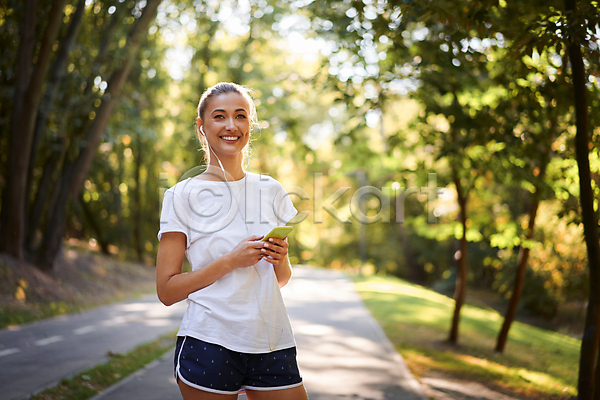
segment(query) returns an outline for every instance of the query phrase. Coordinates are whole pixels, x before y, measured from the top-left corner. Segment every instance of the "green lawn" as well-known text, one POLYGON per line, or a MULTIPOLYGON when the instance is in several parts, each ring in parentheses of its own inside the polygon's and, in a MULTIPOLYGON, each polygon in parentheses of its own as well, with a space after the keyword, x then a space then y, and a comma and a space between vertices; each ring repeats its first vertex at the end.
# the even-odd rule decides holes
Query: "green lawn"
POLYGON ((494 352, 496 338, 503 320, 501 315, 491 309, 484 309, 466 305, 462 308, 458 347, 451 346, 446 342, 454 308, 454 300, 424 287, 408 283, 394 277, 378 276, 354 276, 354 281, 357 289, 371 312, 381 325, 386 334, 406 361, 413 373, 418 376, 435 371, 466 379, 475 380, 510 393, 523 395, 533 399, 566 399, 576 394, 580 341, 568 336, 516 322, 512 324, 507 345, 504 354, 494 352))

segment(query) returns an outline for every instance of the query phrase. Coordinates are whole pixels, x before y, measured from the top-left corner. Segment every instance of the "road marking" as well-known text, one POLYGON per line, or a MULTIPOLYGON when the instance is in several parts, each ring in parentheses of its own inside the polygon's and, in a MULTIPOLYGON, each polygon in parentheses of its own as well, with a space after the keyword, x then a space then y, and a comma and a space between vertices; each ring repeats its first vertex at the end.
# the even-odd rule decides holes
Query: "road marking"
POLYGON ((109 327, 110 327, 122 324, 130 321, 133 318, 129 317, 118 316, 113 318, 103 321, 102 326, 109 327))
POLYGON ((7 348, 9 349, 0 350, 0 357, 9 355, 20 352, 21 350, 17 348, 7 348))
POLYGON ((63 336, 59 335, 54 335, 56 336, 51 336, 47 338, 39 340, 34 342, 35 345, 40 346, 45 346, 56 342, 61 341, 64 339, 63 336))
POLYGON ((96 329, 94 325, 87 325, 89 326, 84 326, 73 330, 73 333, 77 335, 81 335, 89 333, 95 331, 96 329))

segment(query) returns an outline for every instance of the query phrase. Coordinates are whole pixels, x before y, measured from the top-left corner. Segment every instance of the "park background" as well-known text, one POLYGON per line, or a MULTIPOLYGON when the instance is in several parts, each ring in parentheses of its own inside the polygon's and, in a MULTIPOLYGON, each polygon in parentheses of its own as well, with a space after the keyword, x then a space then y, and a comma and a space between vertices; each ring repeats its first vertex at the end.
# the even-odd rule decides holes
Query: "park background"
MULTIPOLYGON (((597 1, 353 1, 225 1, 93 0, 7 1, 0 6, 0 156, 2 201, 1 250, 51 275, 68 249, 92 250, 114 258, 153 264, 162 193, 204 160, 195 135, 196 105, 203 90, 220 81, 233 81, 253 88, 261 127, 256 130, 248 170, 275 176, 287 188, 301 188, 305 197, 292 196, 297 208, 307 216, 291 235, 291 262, 402 278, 455 298, 455 305, 448 317, 448 342, 459 343, 460 311, 469 290, 496 296, 505 321, 494 350, 502 353, 514 316, 583 340, 577 381, 580 399, 592 399, 597 372, 600 311, 600 244, 598 240, 598 203, 600 178, 599 13, 597 1), (377 188, 362 197, 353 195, 365 187, 377 188)), ((6 296, 17 302, 27 301, 30 288, 19 283, 6 296)))

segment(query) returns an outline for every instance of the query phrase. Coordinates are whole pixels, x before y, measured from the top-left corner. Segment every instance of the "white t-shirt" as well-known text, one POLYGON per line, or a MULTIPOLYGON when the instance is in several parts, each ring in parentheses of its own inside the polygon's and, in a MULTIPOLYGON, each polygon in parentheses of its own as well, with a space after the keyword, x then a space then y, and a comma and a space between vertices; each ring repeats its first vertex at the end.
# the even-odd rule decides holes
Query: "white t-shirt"
MULTIPOLYGON (((264 235, 277 226, 285 225, 297 212, 282 185, 271 177, 247 172, 243 179, 231 182, 209 181, 194 177, 183 180, 166 191, 163 200, 158 238, 165 232, 183 232, 187 237, 186 256, 193 270, 197 270, 229 252, 241 241, 251 235, 264 235)), ((295 343, 290 323, 272 265, 262 259, 255 266, 234 269, 209 286, 188 295, 188 306, 177 336, 190 336, 204 341, 221 345, 231 350, 246 353, 263 353, 293 347, 295 343)))

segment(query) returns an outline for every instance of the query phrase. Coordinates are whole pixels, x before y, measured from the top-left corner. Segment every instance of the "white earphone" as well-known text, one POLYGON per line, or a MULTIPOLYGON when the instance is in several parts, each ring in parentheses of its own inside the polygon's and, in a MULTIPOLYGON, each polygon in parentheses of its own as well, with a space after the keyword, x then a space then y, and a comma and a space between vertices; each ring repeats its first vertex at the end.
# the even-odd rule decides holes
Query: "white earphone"
MULTIPOLYGON (((217 161, 224 176, 225 181, 228 182, 225 170, 219 158, 208 141, 207 139, 207 144, 209 148, 209 149, 214 155, 217 160, 217 161)), ((206 136, 206 135, 203 129, 203 126, 200 126, 200 130, 202 134, 202 135, 206 136)))

